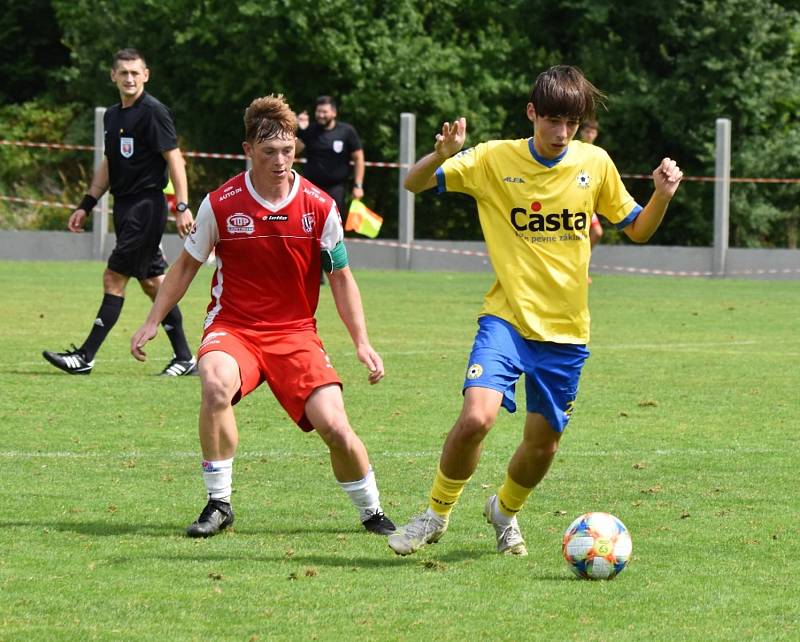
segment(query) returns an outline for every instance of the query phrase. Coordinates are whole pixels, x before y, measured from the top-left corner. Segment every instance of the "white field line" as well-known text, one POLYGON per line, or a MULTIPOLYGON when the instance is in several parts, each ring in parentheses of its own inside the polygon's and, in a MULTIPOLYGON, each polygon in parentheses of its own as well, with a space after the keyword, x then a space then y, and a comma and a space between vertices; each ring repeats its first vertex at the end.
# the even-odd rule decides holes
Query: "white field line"
MULTIPOLYGON (((773 448, 683 448, 647 450, 643 449, 591 450, 576 450, 560 449, 559 456, 568 457, 618 457, 635 456, 640 457, 653 456, 660 457, 754 455, 771 455, 786 452, 785 449, 773 448)), ((12 451, 0 451, 0 459, 51 459, 55 460, 66 459, 84 460, 104 458, 110 460, 151 459, 195 459, 199 462, 203 459, 199 452, 175 451, 137 451, 122 453, 59 451, 12 451)), ((269 459, 294 460, 306 458, 328 457, 324 452, 315 453, 306 451, 275 451, 238 452, 236 456, 236 460, 269 459)), ((431 458, 440 456, 440 450, 404 451, 377 451, 372 450, 376 458, 431 458)), ((486 450, 481 457, 508 456, 486 450)))
MULTIPOLYGON (((590 343, 589 347, 592 352, 607 350, 632 351, 642 350, 661 351, 673 351, 724 354, 752 354, 748 351, 737 351, 730 348, 764 345, 764 342, 753 340, 742 340, 740 341, 702 342, 692 343, 646 343, 642 344, 630 343, 614 344, 590 343)), ((382 357, 427 355, 434 354, 456 354, 468 356, 471 344, 466 343, 461 347, 448 347, 444 349, 394 350, 378 350, 382 357)), ((48 363, 43 359, 7 362, 0 360, 0 367, 27 366, 42 365, 48 363)), ((800 356, 799 351, 774 350, 762 351, 758 354, 777 356, 795 357, 800 356)), ((133 363, 133 359, 98 357, 98 364, 112 364, 133 363)), ((334 356, 353 357, 356 353, 349 350, 337 351, 334 356)), ((160 365, 160 361, 154 359, 147 363, 160 365)), ((794 341, 787 341, 782 345, 787 346, 793 345, 794 341)), ((774 343, 769 343, 770 347, 774 347, 774 343)))

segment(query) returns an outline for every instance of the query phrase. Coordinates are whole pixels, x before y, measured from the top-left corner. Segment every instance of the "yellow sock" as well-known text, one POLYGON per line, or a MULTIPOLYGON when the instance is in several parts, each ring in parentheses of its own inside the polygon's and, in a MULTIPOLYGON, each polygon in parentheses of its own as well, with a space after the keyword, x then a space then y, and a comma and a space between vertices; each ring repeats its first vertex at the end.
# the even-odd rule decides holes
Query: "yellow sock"
POLYGON ((432 487, 429 501, 429 505, 432 510, 442 517, 447 518, 458 500, 465 486, 470 478, 463 480, 454 480, 447 477, 442 473, 441 469, 437 469, 437 473, 432 487))
POLYGON ((505 480, 498 492, 497 496, 498 500, 497 505, 499 511, 510 518, 519 512, 533 489, 524 487, 517 483, 506 474, 505 480))

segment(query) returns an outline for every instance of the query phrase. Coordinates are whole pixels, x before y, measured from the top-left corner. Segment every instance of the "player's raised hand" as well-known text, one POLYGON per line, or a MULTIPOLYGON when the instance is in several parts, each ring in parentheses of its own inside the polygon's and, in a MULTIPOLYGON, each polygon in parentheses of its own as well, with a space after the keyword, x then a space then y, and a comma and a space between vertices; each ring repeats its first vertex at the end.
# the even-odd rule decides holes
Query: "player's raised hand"
POLYGON ((683 174, 676 162, 666 156, 654 171, 653 176, 656 192, 664 195, 670 198, 675 194, 681 181, 683 174))
POLYGON ((457 119, 452 123, 446 122, 443 124, 441 133, 436 135, 435 149, 436 153, 445 158, 449 158, 459 152, 462 148, 465 142, 466 136, 466 119, 462 117, 457 119))
POLYGON ((371 386, 377 383, 385 376, 384 366, 381 358, 368 343, 357 348, 357 358, 369 369, 369 375, 368 379, 371 386))

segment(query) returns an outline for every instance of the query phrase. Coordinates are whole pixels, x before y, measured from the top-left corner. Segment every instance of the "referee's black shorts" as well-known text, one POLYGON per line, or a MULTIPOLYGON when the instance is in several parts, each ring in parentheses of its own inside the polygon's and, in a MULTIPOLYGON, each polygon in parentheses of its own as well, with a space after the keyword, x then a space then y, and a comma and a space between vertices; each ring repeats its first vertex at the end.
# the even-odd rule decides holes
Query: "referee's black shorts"
POLYGON ((134 197, 115 198, 113 216, 116 235, 116 244, 109 258, 107 265, 109 269, 120 274, 139 279, 146 279, 164 274, 167 264, 160 247, 162 236, 165 229, 168 212, 166 198, 162 192, 151 191, 134 197))
POLYGON ((333 185, 329 185, 325 187, 318 186, 336 201, 339 212, 342 217, 345 217, 347 213, 345 210, 347 194, 347 183, 341 183, 333 185))

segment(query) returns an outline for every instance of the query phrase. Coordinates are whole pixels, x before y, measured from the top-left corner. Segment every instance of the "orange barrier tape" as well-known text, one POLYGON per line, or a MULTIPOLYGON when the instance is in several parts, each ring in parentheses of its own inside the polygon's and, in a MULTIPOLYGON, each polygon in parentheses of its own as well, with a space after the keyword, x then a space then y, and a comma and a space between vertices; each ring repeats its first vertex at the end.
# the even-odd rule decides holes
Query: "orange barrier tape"
MULTIPOLYGON (((363 244, 381 247, 409 249, 415 251, 420 251, 485 258, 489 256, 487 252, 428 246, 415 243, 410 244, 387 240, 376 240, 346 237, 347 243, 363 244)), ((712 277, 715 273, 708 271, 681 271, 592 264, 591 268, 595 270, 606 270, 619 273, 664 276, 701 277, 712 277)), ((724 276, 775 275, 800 274, 800 269, 788 269, 764 269, 733 271, 726 271, 724 276)), ((78 205, 49 201, 45 201, 0 195, 0 200, 28 204, 74 210, 78 205)))
POLYGON ((77 205, 58 202, 37 200, 33 199, 28 199, 10 196, 0 195, 0 200, 4 201, 8 201, 16 203, 30 204, 48 207, 53 207, 57 208, 70 209, 74 210, 77 206, 77 205))

